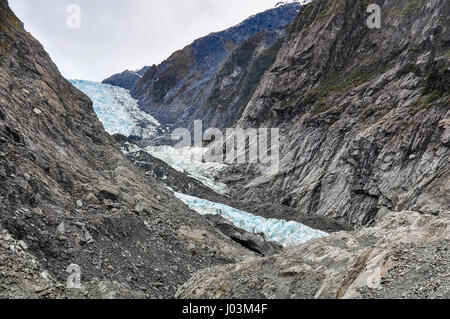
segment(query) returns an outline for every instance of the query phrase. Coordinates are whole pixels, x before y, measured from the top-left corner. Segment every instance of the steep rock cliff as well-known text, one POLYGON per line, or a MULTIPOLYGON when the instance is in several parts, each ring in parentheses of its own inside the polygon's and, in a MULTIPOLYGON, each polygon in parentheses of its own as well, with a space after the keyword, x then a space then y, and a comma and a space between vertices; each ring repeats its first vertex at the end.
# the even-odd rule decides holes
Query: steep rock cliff
POLYGON ((410 209, 429 214, 447 214, 450 210, 450 179, 449 158, 450 114, 449 109, 450 61, 449 2, 432 0, 397 1, 393 0, 373 1, 381 6, 382 29, 369 29, 366 24, 368 2, 353 0, 316 0, 304 7, 286 37, 275 62, 265 75, 237 125, 247 127, 278 127, 282 129, 280 171, 274 176, 261 176, 257 168, 245 168, 241 174, 229 173, 229 182, 234 183, 236 197, 252 200, 266 199, 296 208, 302 213, 326 215, 352 226, 371 224, 379 212, 410 209))

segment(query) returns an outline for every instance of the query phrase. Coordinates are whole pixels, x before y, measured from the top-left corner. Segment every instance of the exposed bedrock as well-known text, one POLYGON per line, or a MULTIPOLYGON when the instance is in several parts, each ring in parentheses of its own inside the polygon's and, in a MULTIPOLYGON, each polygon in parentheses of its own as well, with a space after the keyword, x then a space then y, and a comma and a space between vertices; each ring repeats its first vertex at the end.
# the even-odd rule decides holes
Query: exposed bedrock
POLYGON ((369 29, 366 24, 367 5, 364 1, 348 0, 342 1, 316 0, 304 7, 288 33, 273 65, 265 74, 237 125, 245 127, 279 127, 281 131, 281 163, 279 173, 271 176, 261 176, 259 168, 252 167, 232 168, 225 180, 235 185, 233 195, 242 199, 271 201, 296 208, 303 213, 329 216, 350 226, 371 225, 379 212, 410 210, 436 215, 448 214, 450 210, 450 188, 449 141, 450 123, 449 14, 449 1, 374 1, 382 7, 382 29, 369 29))

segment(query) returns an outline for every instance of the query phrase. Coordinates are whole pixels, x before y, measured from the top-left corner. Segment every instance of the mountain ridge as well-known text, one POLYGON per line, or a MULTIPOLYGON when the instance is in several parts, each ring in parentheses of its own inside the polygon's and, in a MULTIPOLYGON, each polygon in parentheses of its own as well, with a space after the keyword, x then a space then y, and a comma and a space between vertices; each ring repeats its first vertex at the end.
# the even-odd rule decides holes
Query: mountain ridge
MULTIPOLYGON (((178 127, 191 127, 193 120, 202 117, 203 113, 208 112, 218 113, 217 118, 222 117, 221 121, 213 123, 222 127, 238 118, 244 105, 236 105, 234 114, 226 114, 208 106, 208 101, 212 90, 216 89, 220 84, 215 83, 215 77, 229 58, 240 48, 243 43, 253 42, 252 48, 247 54, 253 54, 252 60, 256 58, 266 49, 270 50, 285 33, 285 29, 295 18, 301 5, 295 2, 282 5, 250 17, 239 24, 224 31, 214 32, 207 36, 196 40, 190 45, 172 54, 168 59, 157 66, 150 67, 143 77, 136 82, 134 87, 131 91, 133 96, 139 99, 140 108, 153 116, 163 124, 178 127)), ((242 76, 241 72, 229 82, 231 86, 238 86, 242 76)), ((103 82, 114 85, 120 83, 109 78, 103 82)))

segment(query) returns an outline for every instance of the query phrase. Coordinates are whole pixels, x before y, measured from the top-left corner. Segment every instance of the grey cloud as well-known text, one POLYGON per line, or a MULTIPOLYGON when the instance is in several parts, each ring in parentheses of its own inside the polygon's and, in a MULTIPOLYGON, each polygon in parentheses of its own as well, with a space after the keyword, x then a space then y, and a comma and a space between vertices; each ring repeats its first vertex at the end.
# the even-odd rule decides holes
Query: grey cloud
POLYGON ((99 81, 114 73, 129 69, 136 69, 146 65, 159 63, 175 51, 184 47, 197 38, 229 27, 238 23, 249 16, 274 6, 278 0, 110 0, 9 0, 11 7, 25 24, 25 28, 41 41, 65 77, 99 81), (69 29, 66 25, 67 16, 66 7, 73 3, 78 4, 82 11, 82 29, 69 29))

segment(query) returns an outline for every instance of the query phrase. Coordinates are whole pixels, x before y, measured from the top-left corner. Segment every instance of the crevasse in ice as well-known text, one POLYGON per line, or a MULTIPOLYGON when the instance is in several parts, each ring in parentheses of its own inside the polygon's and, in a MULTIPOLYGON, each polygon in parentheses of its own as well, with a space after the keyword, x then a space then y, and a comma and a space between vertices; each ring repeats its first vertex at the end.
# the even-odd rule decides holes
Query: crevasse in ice
POLYGON ((202 215, 220 215, 237 227, 252 233, 259 234, 263 234, 266 240, 276 242, 284 246, 296 246, 315 238, 326 237, 328 233, 313 229, 297 222, 274 219, 268 219, 245 212, 223 204, 211 202, 206 200, 175 192, 175 196, 189 206, 193 210, 202 215))
POLYGON ((106 131, 111 134, 119 133, 128 137, 133 136, 141 138, 152 138, 156 133, 156 128, 160 125, 156 119, 149 115, 139 110, 138 105, 136 100, 132 98, 128 90, 118 87, 90 81, 78 80, 69 80, 72 84, 92 99, 95 112, 104 126, 106 131))

